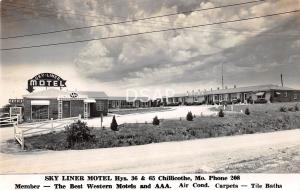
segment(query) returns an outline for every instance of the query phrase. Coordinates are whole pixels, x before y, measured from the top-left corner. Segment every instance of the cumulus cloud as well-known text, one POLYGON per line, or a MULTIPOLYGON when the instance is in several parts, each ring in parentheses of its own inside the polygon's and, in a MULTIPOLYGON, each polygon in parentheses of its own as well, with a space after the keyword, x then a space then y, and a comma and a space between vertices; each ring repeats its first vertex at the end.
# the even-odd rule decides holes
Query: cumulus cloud
MULTIPOLYGON (((227 74, 228 83, 245 83, 250 79, 255 83, 261 83, 252 75, 263 72, 265 77, 271 80, 273 75, 285 66, 299 63, 299 36, 293 34, 299 34, 299 18, 293 14, 270 18, 264 18, 248 21, 182 30, 174 30, 166 32, 105 40, 93 41, 79 45, 74 52, 65 52, 74 55, 68 61, 82 76, 100 83, 107 83, 125 88, 152 85, 190 83, 197 81, 199 85, 214 81, 215 85, 219 84, 221 62, 226 65, 225 70, 227 74)), ((245 1, 236 0, 228 2, 216 0, 163 0, 154 2, 149 0, 112 1, 102 0, 66 0, 58 1, 48 1, 43 5, 60 10, 68 10, 70 14, 57 13, 56 18, 69 27, 116 22, 177 12, 206 8, 245 1)), ((299 3, 293 0, 283 0, 275 1, 271 0, 247 5, 183 14, 144 21, 100 27, 96 27, 71 33, 61 34, 59 38, 76 39, 82 39, 115 36, 183 26, 189 26, 244 18, 285 11, 294 10, 299 3)))
MULTIPOLYGON (((258 70, 266 69, 274 67, 275 62, 283 61, 278 57, 274 57, 278 52, 267 51, 265 56, 259 56, 265 47, 264 44, 256 46, 257 38, 262 39, 259 35, 270 31, 280 23, 284 23, 289 17, 284 16, 274 19, 270 19, 264 18, 251 21, 219 26, 174 31, 162 33, 142 35, 129 38, 121 38, 113 40, 89 42, 79 55, 75 62, 78 70, 84 71, 87 77, 91 77, 104 82, 122 82, 128 85, 145 85, 150 83, 165 82, 187 82, 206 78, 211 80, 212 76, 203 74, 210 70, 210 67, 218 67, 219 63, 219 58, 222 57, 222 61, 227 62, 235 56, 235 66, 243 68, 247 67, 243 63, 252 62, 258 65, 251 65, 258 70), (244 47, 250 46, 247 50, 252 46, 258 54, 241 57, 246 53, 241 51, 238 55, 232 51, 237 47, 244 47), (254 39, 255 43, 246 43, 254 39), (226 50, 232 54, 230 57, 226 50), (199 77, 199 74, 206 77, 199 77), (226 55, 222 56, 225 51, 226 55)), ((94 27, 90 32, 94 35, 109 36, 142 32, 152 30, 159 28, 167 28, 181 26, 188 26, 226 20, 236 19, 267 14, 280 11, 288 10, 295 4, 291 1, 285 1, 283 8, 282 2, 269 1, 240 7, 218 9, 211 11, 196 12, 189 14, 181 14, 170 17, 165 17, 145 22, 136 22, 129 25, 114 25, 99 29, 94 27)), ((109 4, 100 4, 93 1, 88 1, 92 5, 93 13, 101 12, 107 15, 114 15, 117 13, 125 18, 132 18, 150 16, 170 13, 176 11, 184 11, 196 9, 212 7, 220 5, 220 1, 193 1, 167 0, 154 3, 146 1, 120 1, 117 6, 109 4)), ((266 37, 267 42, 272 43, 277 38, 270 38, 266 37)), ((115 20, 117 18, 112 18, 111 21, 115 20)), ((231 72, 235 72, 234 68, 231 72)))

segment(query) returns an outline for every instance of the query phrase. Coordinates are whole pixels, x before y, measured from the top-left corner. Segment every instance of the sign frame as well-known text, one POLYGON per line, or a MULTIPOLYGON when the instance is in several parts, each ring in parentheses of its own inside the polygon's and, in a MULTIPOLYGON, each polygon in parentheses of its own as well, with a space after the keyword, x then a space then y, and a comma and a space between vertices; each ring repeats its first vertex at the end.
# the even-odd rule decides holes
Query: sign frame
POLYGON ((34 91, 34 87, 60 87, 58 88, 66 87, 66 80, 63 79, 59 76, 55 74, 51 73, 41 73, 28 80, 28 86, 26 90, 30 92, 30 93, 34 91))

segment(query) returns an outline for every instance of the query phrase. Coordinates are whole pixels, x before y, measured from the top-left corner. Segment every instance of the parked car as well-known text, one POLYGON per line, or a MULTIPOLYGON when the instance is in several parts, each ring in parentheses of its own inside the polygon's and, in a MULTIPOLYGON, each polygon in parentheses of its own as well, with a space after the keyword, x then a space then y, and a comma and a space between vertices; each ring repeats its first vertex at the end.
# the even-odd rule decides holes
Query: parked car
POLYGON ((178 102, 176 103, 170 103, 165 106, 178 106, 182 103, 178 102))
POLYGON ((263 99, 258 99, 253 102, 259 104, 263 104, 267 103, 267 100, 263 99))
POLYGON ((233 99, 232 102, 234 104, 240 103, 241 101, 238 97, 237 99, 233 99))
POLYGON ((230 101, 222 100, 221 102, 220 100, 220 105, 226 105, 224 106, 228 105, 231 105, 233 103, 230 101))

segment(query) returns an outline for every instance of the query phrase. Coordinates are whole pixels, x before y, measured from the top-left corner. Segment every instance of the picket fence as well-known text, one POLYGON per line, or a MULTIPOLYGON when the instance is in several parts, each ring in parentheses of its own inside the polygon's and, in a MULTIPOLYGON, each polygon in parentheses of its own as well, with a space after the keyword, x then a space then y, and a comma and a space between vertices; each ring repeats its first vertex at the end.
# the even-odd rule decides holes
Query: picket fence
POLYGON ((81 119, 81 115, 78 115, 80 116, 61 119, 57 119, 55 120, 52 118, 49 120, 38 122, 27 123, 19 124, 18 121, 14 123, 14 137, 18 143, 20 143, 22 150, 24 150, 25 146, 25 137, 27 137, 39 134, 43 134, 60 130, 64 129, 65 127, 66 126, 81 119))

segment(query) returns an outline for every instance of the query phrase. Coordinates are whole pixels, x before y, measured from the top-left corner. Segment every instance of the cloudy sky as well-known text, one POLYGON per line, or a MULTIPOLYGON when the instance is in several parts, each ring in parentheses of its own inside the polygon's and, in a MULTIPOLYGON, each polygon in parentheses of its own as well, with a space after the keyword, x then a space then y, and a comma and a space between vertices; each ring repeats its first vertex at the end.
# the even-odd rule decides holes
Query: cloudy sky
MULTIPOLYGON (((300 89, 300 12, 296 13, 239 22, 180 30, 173 30, 165 32, 63 45, 6 51, 1 51, 1 90, 0 105, 7 103, 8 98, 19 97, 26 93, 27 80, 39 73, 46 72, 52 72, 60 76, 67 81, 68 90, 102 90, 111 95, 125 95, 127 89, 150 89, 150 96, 156 96, 158 91, 163 92, 167 89, 173 89, 177 92, 184 92, 192 90, 214 89, 221 86, 221 65, 224 64, 224 82, 227 87, 266 84, 280 84, 280 73, 284 74, 284 85, 300 89)), ((135 19, 155 16, 245 2, 245 0, 158 0, 28 0, 1 0, 1 38, 12 36, 52 31, 135 19)), ((130 34, 163 29, 197 25, 252 17, 300 9, 300 0, 267 0, 259 2, 237 6, 182 14, 143 21, 112 25, 43 35, 1 40, 1 49, 81 40, 130 34)))

